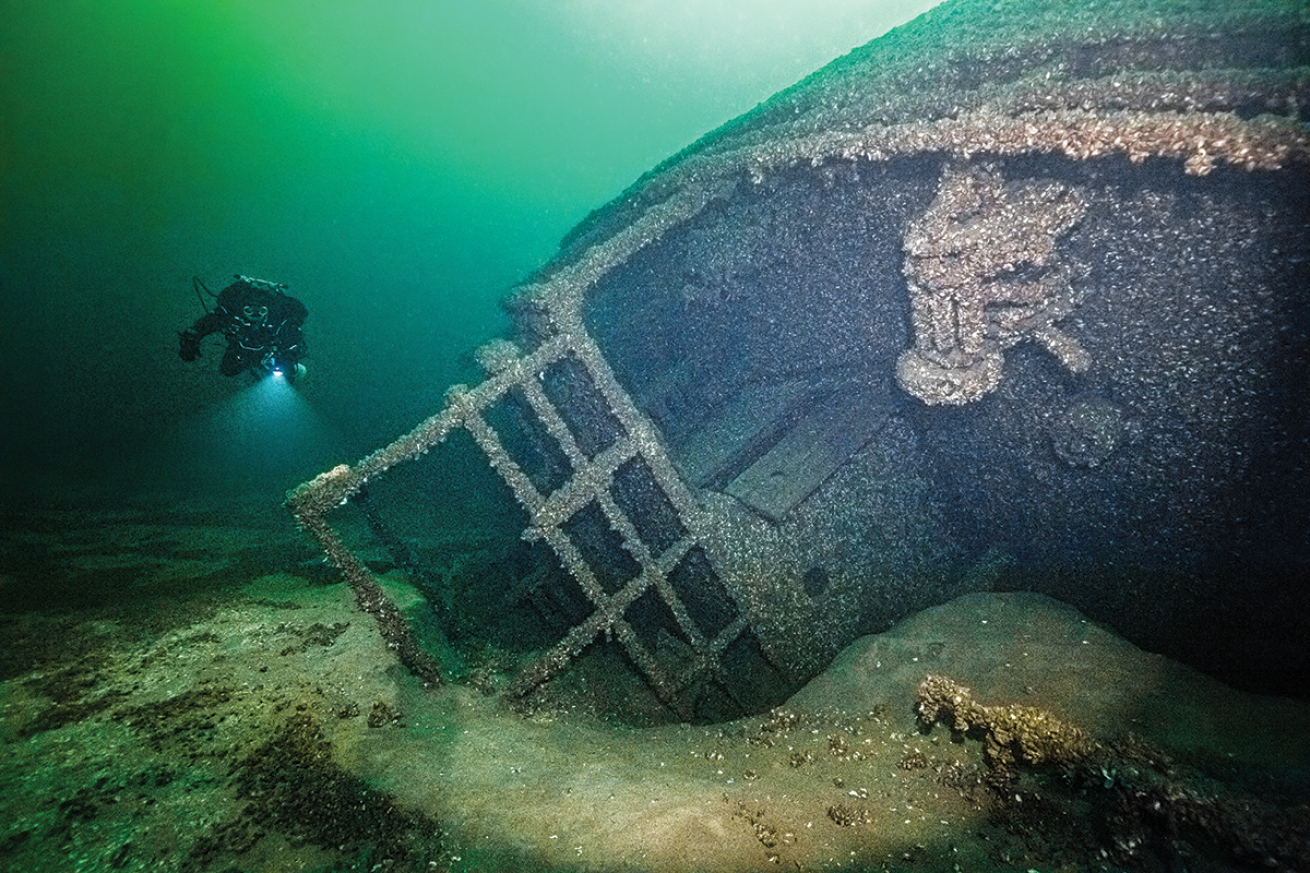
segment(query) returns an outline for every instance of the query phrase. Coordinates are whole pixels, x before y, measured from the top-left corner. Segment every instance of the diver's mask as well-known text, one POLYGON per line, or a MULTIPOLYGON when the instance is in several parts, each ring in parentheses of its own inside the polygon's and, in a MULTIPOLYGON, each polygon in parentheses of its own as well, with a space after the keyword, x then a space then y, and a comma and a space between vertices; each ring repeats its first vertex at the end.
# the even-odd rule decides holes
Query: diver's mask
POLYGON ((251 325, 258 324, 262 324, 267 317, 269 308, 265 305, 245 305, 242 309, 244 320, 251 325))

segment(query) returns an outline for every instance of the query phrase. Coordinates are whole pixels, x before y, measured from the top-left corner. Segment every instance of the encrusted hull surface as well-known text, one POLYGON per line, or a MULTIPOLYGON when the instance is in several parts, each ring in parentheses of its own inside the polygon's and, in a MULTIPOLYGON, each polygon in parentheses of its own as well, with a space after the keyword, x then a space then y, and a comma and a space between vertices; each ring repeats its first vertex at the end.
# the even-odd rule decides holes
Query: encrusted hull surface
MULTIPOLYGON (((1310 14, 1295 2, 963 3, 944 6, 839 60, 664 163, 577 228, 555 258, 509 300, 517 334, 482 350, 488 381, 452 392, 447 407, 391 447, 304 485, 291 498, 302 519, 331 545, 330 509, 465 429, 524 509, 527 537, 548 544, 560 568, 559 640, 521 675, 514 693, 529 694, 596 644, 615 645, 678 718, 716 719, 779 702, 857 636, 970 589, 1027 588, 1062 597, 1140 642, 1257 688, 1285 691, 1310 664, 1293 641, 1305 638, 1310 551, 1310 170, 1310 14)), ((333 554, 366 591, 367 571, 340 547, 333 554)))

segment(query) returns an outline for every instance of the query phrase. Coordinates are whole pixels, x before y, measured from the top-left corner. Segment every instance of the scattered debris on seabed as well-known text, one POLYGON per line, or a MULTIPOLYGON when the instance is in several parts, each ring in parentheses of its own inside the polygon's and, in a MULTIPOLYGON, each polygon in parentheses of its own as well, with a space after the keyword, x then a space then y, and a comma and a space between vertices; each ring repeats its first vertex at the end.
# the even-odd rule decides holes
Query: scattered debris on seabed
MULTIPOLYGON (((14 534, 4 570, 4 625, 0 855, 18 870, 234 870, 980 870, 1310 869, 1310 752, 1304 747, 1310 706, 1240 694, 1164 659, 1141 652, 1060 603, 1035 595, 975 594, 921 613, 883 634, 862 638, 782 708, 723 725, 634 729, 594 711, 586 677, 544 689, 524 706, 509 707, 476 664, 477 683, 428 688, 399 666, 344 585, 276 527, 237 527, 215 519, 47 513, 14 534), (61 550, 36 545, 57 527, 61 550)), ((383 579, 404 609, 419 603, 397 573, 383 579)))

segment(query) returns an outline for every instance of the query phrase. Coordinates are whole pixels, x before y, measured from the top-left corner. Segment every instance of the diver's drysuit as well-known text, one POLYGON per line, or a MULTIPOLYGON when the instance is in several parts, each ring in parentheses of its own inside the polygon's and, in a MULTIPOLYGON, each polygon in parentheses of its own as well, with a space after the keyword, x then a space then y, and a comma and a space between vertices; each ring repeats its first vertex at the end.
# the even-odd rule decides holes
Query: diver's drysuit
POLYGON ((188 363, 199 357, 201 339, 213 333, 224 332, 227 346, 219 368, 222 375, 231 376, 248 371, 258 376, 277 375, 293 380, 305 370, 300 360, 306 354, 302 326, 309 312, 301 301, 286 294, 283 285, 246 276, 237 276, 235 281, 220 292, 214 309, 200 318, 179 336, 179 356, 188 363))

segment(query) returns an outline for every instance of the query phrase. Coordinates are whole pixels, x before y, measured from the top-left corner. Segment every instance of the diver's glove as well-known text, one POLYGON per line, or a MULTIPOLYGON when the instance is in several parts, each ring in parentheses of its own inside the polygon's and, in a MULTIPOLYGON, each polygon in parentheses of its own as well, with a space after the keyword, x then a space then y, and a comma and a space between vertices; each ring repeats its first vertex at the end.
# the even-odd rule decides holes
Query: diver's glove
POLYGON ((197 359, 201 355, 200 346, 200 335, 194 330, 189 329, 182 331, 179 335, 179 355, 185 362, 191 362, 197 359))

